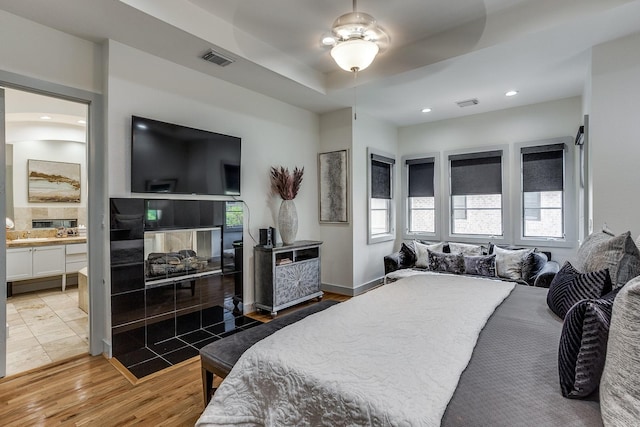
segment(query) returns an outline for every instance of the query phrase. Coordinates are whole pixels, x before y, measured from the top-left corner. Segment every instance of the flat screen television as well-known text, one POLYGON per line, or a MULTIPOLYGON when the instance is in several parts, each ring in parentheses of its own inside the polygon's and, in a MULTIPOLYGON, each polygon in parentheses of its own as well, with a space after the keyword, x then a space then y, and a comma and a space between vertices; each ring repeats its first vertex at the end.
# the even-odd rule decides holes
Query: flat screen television
POLYGON ((142 193, 165 193, 203 195, 240 195, 241 138, 140 117, 132 115, 131 136, 131 191, 142 193))

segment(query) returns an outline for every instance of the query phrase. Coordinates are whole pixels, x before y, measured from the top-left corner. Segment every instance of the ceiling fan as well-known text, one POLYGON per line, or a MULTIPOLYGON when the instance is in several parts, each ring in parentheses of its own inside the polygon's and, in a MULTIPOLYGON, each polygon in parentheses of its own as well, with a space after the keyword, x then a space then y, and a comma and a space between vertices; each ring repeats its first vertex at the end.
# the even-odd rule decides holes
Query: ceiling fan
POLYGON ((353 0, 353 11, 339 16, 333 23, 330 35, 323 37, 322 42, 324 46, 332 46, 331 55, 339 67, 347 71, 357 73, 367 68, 374 60, 377 54, 388 46, 390 40, 388 35, 378 24, 374 17, 366 13, 357 11, 357 0, 353 0))

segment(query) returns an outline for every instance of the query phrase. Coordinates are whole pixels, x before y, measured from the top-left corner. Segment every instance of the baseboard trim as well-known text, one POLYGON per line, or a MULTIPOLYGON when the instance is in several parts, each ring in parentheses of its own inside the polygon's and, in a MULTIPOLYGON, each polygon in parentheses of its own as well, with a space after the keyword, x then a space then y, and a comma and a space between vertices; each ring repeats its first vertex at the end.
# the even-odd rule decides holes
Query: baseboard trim
POLYGON ((339 285, 332 284, 326 283, 322 283, 321 287, 323 291, 324 291, 350 296, 356 296, 366 292, 367 291, 383 284, 383 278, 378 278, 366 283, 361 285, 356 288, 351 288, 339 285))

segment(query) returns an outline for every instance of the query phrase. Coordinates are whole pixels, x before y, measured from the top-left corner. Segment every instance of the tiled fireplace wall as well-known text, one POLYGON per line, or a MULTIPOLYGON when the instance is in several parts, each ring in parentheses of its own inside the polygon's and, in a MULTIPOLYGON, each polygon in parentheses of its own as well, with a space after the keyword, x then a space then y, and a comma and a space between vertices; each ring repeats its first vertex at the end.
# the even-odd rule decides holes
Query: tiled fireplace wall
POLYGON ((174 345, 177 340, 171 338, 196 336, 195 332, 228 320, 232 322, 242 309, 242 226, 227 227, 225 221, 228 201, 168 200, 133 198, 112 198, 110 202, 111 306, 112 318, 112 354, 126 366, 140 362, 139 358, 148 358, 150 354, 165 359, 164 355, 177 349, 163 347, 174 345), (174 280, 156 285, 145 284, 144 231, 151 231, 195 229, 219 227, 221 231, 220 250, 233 254, 233 260, 222 263, 222 272, 197 278, 178 277, 174 280), (161 217, 157 218, 157 211, 162 211, 161 217))

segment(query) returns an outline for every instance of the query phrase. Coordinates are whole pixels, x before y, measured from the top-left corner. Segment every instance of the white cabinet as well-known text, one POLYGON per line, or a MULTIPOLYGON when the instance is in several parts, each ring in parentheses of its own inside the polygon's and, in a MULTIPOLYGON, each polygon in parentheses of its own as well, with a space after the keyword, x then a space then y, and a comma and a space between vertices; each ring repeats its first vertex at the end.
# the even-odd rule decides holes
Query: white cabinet
POLYGON ((79 271, 83 268, 87 266, 87 243, 78 243, 76 244, 70 244, 66 245, 66 259, 65 257, 66 265, 65 273, 75 273, 79 271))
POLYGON ((30 248, 23 248, 7 249, 6 254, 7 259, 6 266, 6 280, 8 281, 28 279, 33 277, 32 267, 33 263, 32 260, 32 252, 33 248, 29 247, 30 248))
POLYGON ((65 272, 65 245, 55 245, 53 246, 40 246, 24 248, 13 248, 7 249, 7 281, 11 281, 58 275, 63 275, 65 272))

